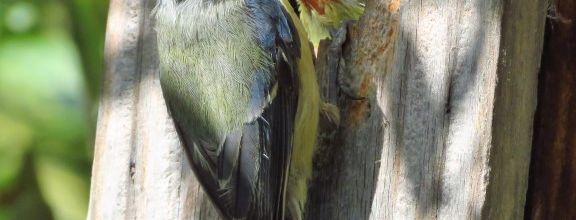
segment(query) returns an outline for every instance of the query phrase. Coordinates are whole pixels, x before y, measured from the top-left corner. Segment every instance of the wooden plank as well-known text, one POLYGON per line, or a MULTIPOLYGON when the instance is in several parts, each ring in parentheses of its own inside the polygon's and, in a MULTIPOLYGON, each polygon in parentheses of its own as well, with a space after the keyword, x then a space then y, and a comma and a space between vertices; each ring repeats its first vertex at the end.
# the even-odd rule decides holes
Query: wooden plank
POLYGON ((368 0, 366 13, 358 24, 350 30, 348 43, 344 50, 344 60, 339 62, 330 62, 321 51, 318 63, 321 83, 334 82, 343 77, 345 90, 353 90, 354 96, 365 96, 366 100, 351 100, 348 95, 333 90, 338 87, 324 84, 323 95, 341 108, 343 124, 333 140, 321 140, 325 146, 320 146, 308 209, 308 219, 522 219, 530 146, 532 117, 535 106, 536 77, 541 49, 544 0, 527 1, 426 1, 368 0), (333 69, 335 64, 344 69, 339 77, 333 69), (494 197, 499 192, 502 197, 494 197), (519 156, 511 155, 517 151, 519 156))
POLYGON ((526 200, 528 170, 532 143, 532 128, 537 99, 537 75, 540 68, 547 4, 547 0, 506 0, 502 26, 502 39, 498 69, 498 82, 496 93, 492 131, 492 146, 489 165, 491 170, 487 192, 487 199, 484 214, 485 219, 523 219, 526 200))
MULTIPOLYGON (((534 107, 535 76, 539 55, 539 43, 543 14, 537 10, 544 0, 519 1, 477 0, 422 1, 368 0, 366 14, 357 25, 350 28, 345 48, 331 47, 320 50, 319 71, 324 97, 341 107, 342 122, 338 132, 321 135, 306 215, 306 219, 440 219, 521 218, 523 206, 529 145, 531 118, 534 107)), ((158 64, 150 15, 154 0, 112 0, 106 41, 106 69, 104 86, 100 104, 90 204, 89 219, 216 219, 216 213, 204 195, 189 168, 164 105, 158 81, 158 64)))
POLYGON ((535 125, 534 144, 530 174, 530 181, 526 214, 528 219, 576 219, 576 187, 576 94, 576 2, 572 0, 555 0, 550 7, 549 16, 547 23, 547 36, 543 56, 543 64, 540 79, 539 101, 535 125))
POLYGON ((88 219, 217 219, 217 213, 201 189, 190 168, 166 109, 159 83, 159 74, 155 34, 152 27, 151 13, 155 0, 112 0, 110 6, 105 53, 105 79, 100 102, 95 148, 90 205, 88 219))

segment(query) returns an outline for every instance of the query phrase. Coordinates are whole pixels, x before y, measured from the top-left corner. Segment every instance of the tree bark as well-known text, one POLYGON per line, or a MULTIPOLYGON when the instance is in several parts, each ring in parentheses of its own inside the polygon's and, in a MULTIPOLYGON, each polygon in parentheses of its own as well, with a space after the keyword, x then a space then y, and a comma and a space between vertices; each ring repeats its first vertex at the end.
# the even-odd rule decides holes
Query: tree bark
MULTIPOLYGON (((358 23, 350 28, 343 48, 336 44, 323 43, 317 62, 324 98, 340 107, 342 120, 339 129, 334 133, 321 135, 315 162, 315 173, 310 185, 310 196, 305 219, 522 219, 530 149, 532 118, 535 106, 536 76, 539 64, 546 0, 511 0, 433 1, 367 0, 365 14, 358 23)), ((216 219, 217 214, 203 193, 190 170, 165 107, 158 81, 158 64, 150 13, 154 0, 112 0, 107 30, 105 80, 100 105, 89 214, 90 219, 144 218, 149 219, 216 219)))
POLYGON ((543 56, 543 64, 540 77, 539 87, 539 101, 535 125, 534 148, 532 158, 529 190, 527 208, 526 212, 528 219, 576 219, 576 209, 574 209, 576 202, 576 102, 576 2, 571 0, 556 0, 551 4, 547 26, 547 35, 543 56))

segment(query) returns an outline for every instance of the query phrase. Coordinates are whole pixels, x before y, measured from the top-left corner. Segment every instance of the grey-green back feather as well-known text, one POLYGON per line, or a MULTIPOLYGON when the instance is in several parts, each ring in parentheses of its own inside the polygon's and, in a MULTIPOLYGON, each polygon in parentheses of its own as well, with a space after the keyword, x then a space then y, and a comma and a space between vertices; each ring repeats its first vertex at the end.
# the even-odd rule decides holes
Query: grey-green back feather
MULTIPOLYGON (((171 86, 165 90, 166 95, 179 99, 179 109, 187 109, 187 113, 199 121, 194 122, 199 134, 204 138, 211 137, 223 137, 223 132, 228 131, 254 118, 255 114, 249 111, 249 107, 252 83, 257 76, 258 71, 266 70, 271 64, 271 59, 253 39, 253 31, 250 26, 249 19, 242 1, 225 1, 215 4, 208 4, 201 1, 186 1, 178 5, 174 4, 159 8, 157 12, 157 29, 159 42, 160 58, 163 67, 161 78, 162 83, 171 86)), ((269 75, 264 74, 259 77, 269 81, 269 75)), ((216 144, 224 139, 213 140, 216 144)))
POLYGON ((160 0, 156 10, 156 26, 161 68, 161 84, 166 101, 197 177, 213 201, 225 217, 232 218, 265 219, 283 219, 283 196, 292 142, 293 124, 297 102, 294 61, 299 55, 297 34, 277 0, 160 0), (272 94, 275 87, 278 91, 277 98, 272 94))

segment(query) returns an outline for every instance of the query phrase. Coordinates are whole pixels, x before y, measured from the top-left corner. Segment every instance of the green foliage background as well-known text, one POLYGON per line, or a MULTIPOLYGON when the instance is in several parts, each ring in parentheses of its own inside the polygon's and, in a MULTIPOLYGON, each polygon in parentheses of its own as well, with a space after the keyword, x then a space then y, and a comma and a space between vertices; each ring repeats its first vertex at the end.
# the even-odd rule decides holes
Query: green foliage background
POLYGON ((0 0, 0 220, 9 219, 85 219, 87 211, 93 140, 96 114, 96 102, 101 81, 103 46, 108 0, 0 0))

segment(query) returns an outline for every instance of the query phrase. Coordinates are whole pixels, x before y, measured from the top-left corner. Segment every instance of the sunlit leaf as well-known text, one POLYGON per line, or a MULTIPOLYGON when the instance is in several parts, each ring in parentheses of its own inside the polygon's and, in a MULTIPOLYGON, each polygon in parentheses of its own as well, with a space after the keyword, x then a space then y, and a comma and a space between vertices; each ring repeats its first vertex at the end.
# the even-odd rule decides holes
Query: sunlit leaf
POLYGON ((53 213, 55 219, 60 220, 65 220, 84 219, 87 212, 88 202, 87 204, 89 191, 87 181, 69 167, 61 163, 58 159, 44 156, 39 156, 35 158, 35 167, 37 171, 37 177, 42 194, 49 205, 53 213))
POLYGON ((0 220, 8 220, 11 215, 10 212, 10 210, 6 208, 2 207, 0 207, 0 220))
POLYGON ((0 191, 8 186, 12 185, 22 167, 24 155, 30 145, 32 138, 32 133, 27 125, 19 121, 10 118, 0 112, 0 179, 0 191))
MULTIPOLYGON (((84 82, 82 78, 79 58, 75 46, 68 35, 51 32, 51 34, 37 35, 7 39, 0 42, 0 114, 10 119, 26 126, 30 134, 28 138, 32 143, 33 162, 41 194, 51 210, 56 219, 81 219, 85 218, 87 207, 89 160, 85 144, 87 125, 84 82)), ((7 160, 8 166, 19 163, 7 160)), ((22 153, 10 158, 22 158, 22 153)))
POLYGON ((54 139, 60 142, 74 143, 74 150, 69 149, 66 145, 58 145, 65 147, 47 149, 43 146, 38 146, 41 151, 46 150, 51 153, 66 154, 77 157, 85 156, 86 149, 78 149, 75 145, 86 137, 85 93, 78 56, 74 46, 69 37, 65 35, 48 35, 13 39, 5 41, 0 44, 0 111, 15 118, 19 118, 33 127, 36 136, 40 142, 49 142, 54 139))

